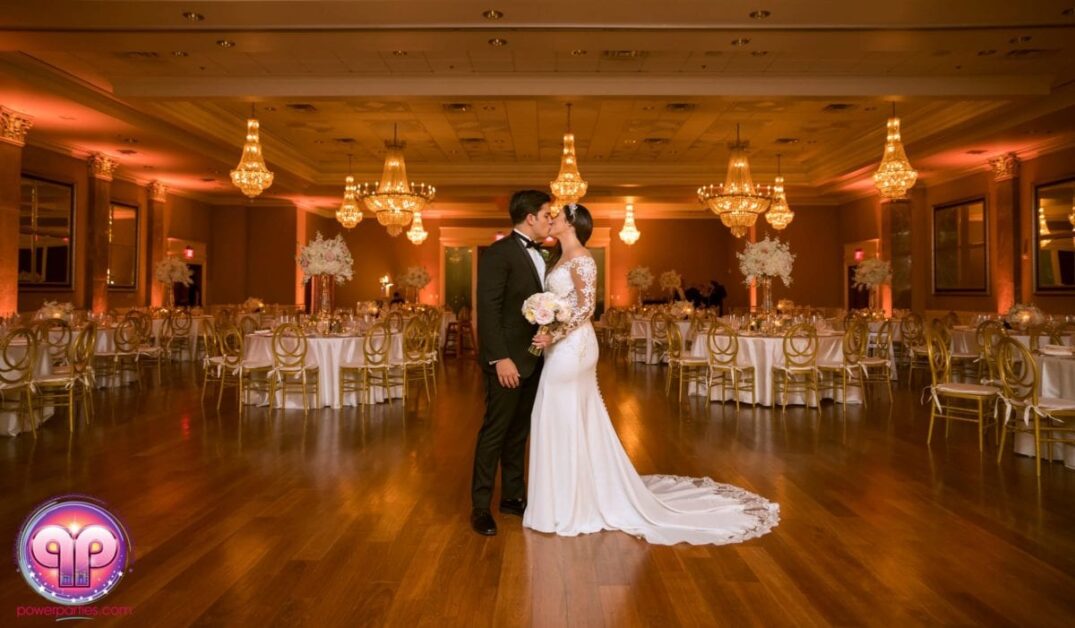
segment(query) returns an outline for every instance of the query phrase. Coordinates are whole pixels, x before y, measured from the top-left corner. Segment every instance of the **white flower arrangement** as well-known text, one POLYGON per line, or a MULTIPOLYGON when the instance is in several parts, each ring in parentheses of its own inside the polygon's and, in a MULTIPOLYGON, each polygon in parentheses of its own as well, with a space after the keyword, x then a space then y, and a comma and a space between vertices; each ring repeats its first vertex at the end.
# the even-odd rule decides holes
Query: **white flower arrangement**
POLYGON ((424 267, 418 266, 413 266, 408 268, 399 280, 401 286, 419 290, 429 284, 432 278, 430 274, 424 267))
POLYGON ((889 282, 892 276, 892 270, 891 265, 888 261, 877 258, 870 258, 859 262, 855 267, 853 278, 854 287, 860 289, 871 289, 889 282))
POLYGON ((334 277, 336 283, 341 284, 352 279, 353 275, 353 259, 340 233, 334 239, 324 239, 321 233, 317 231, 316 238, 303 247, 296 258, 304 274, 304 282, 316 275, 328 275, 334 277))
POLYGON ((744 283, 748 285, 758 279, 779 277, 786 287, 792 283, 791 273, 796 256, 790 252, 788 244, 777 239, 773 240, 767 236, 764 240, 752 243, 748 242, 743 252, 737 254, 740 270, 744 277, 744 283))
POLYGON ((41 319, 58 319, 69 320, 74 309, 73 304, 69 302, 61 303, 53 301, 46 301, 39 309, 36 316, 41 319))
POLYGON ((644 266, 638 266, 629 271, 627 276, 628 284, 631 288, 636 288, 643 291, 651 287, 654 281, 653 275, 649 268, 644 266))
POLYGON ((659 284, 662 290, 671 291, 675 291, 681 288, 682 284, 682 277, 676 270, 670 270, 662 273, 659 277, 659 284))
POLYGON ((155 268, 155 278, 160 282, 167 284, 174 284, 178 283, 188 287, 192 282, 192 274, 191 270, 187 264, 175 256, 167 256, 158 263, 155 268))
POLYGON ((690 317, 694 312, 694 308, 691 302, 683 300, 672 302, 668 307, 667 313, 673 318, 682 320, 690 317))
POLYGON ((1044 313, 1035 305, 1019 304, 1017 303, 1010 308, 1005 316, 1005 320, 1014 327, 1021 329, 1043 325, 1045 321, 1044 313))
POLYGON ((248 297, 242 304, 242 310, 246 312, 255 313, 261 312, 265 307, 265 303, 260 298, 254 297, 248 297))

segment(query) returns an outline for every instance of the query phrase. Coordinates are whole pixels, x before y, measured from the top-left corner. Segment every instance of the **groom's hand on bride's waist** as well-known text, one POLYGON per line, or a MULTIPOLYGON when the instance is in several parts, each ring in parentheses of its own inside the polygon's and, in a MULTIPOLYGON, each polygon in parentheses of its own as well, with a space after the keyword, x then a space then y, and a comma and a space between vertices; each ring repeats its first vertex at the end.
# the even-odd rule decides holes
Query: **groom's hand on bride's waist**
POLYGON ((518 388, 520 381, 520 377, 518 369, 513 361, 509 357, 496 362, 495 366, 498 379, 501 386, 507 388, 518 388))

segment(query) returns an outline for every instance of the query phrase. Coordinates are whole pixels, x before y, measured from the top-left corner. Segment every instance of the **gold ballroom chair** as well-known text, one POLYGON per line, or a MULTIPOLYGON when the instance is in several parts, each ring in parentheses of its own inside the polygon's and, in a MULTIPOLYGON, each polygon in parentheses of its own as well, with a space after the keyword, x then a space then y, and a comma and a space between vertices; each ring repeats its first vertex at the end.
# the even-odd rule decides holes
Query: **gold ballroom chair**
POLYGON ((807 392, 812 392, 815 405, 820 406, 819 373, 817 366, 818 339, 815 327, 808 323, 800 323, 789 328, 783 337, 783 347, 784 365, 773 365, 771 390, 774 406, 780 391, 782 409, 786 410, 789 393, 801 393, 804 398, 804 403, 809 407, 807 392))
POLYGON ((942 335, 931 329, 926 332, 926 347, 931 377, 930 396, 930 420, 927 445, 931 444, 934 424, 938 418, 945 420, 945 437, 948 437, 950 424, 954 421, 975 423, 978 428, 979 451, 984 451, 984 432, 992 415, 992 406, 996 401, 1000 389, 995 386, 983 384, 962 382, 956 383, 951 381, 951 366, 948 345, 942 335))
POLYGON ((723 402, 728 400, 728 390, 733 394, 737 412, 740 407, 740 392, 749 392, 752 405, 756 405, 756 374, 754 365, 742 366, 738 364, 739 340, 737 332, 728 325, 720 322, 713 322, 705 336, 707 345, 707 398, 712 400, 712 389, 719 384, 723 402))

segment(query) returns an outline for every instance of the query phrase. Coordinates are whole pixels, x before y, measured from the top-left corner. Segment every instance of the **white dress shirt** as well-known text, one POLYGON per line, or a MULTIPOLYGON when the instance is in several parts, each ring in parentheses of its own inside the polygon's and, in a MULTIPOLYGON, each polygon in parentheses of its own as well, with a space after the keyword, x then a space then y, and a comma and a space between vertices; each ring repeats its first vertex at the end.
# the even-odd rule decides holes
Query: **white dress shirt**
MULTIPOLYGON (((538 249, 527 247, 525 249, 533 261, 538 272, 539 279, 543 290, 544 290, 544 286, 546 265, 545 261, 538 249)), ((515 228, 514 232, 527 241, 532 241, 532 239, 519 231, 515 228)))

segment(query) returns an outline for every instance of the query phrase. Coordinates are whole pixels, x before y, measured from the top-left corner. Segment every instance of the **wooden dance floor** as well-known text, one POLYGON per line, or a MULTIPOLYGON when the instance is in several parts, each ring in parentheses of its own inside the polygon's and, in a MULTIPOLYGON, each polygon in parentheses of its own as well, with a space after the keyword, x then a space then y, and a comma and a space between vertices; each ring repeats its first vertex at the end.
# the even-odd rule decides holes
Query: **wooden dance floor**
MULTIPOLYGON (((164 384, 99 393, 94 421, 69 435, 65 417, 52 418, 38 433, 0 440, 0 531, 11 547, 23 518, 45 498, 76 492, 103 499, 124 521, 135 545, 132 569, 104 604, 133 607, 133 615, 116 623, 138 626, 385 625, 497 626, 852 625, 1069 625, 1075 615, 1075 471, 1047 464, 1038 483, 1031 459, 1008 456, 998 468, 992 442, 980 458, 973 426, 957 425, 926 449, 927 413, 916 390, 898 389, 895 402, 843 408, 826 403, 820 413, 797 408, 781 413, 707 404, 698 397, 681 406, 664 396, 662 368, 614 364, 606 358, 599 367, 603 393, 625 447, 641 473, 705 475, 752 490, 781 505, 782 522, 770 535, 743 544, 718 547, 654 547, 619 532, 563 539, 522 530, 520 519, 497 515, 501 534, 487 539, 472 532, 468 523, 470 464, 483 401, 479 371, 472 361, 448 360, 434 404, 422 400, 362 410, 278 411, 254 408, 239 417, 231 390, 219 415, 211 401, 203 408, 192 367, 165 371, 164 384)), ((17 606, 45 604, 11 568, 3 575, 0 598, 10 623, 17 606)))

